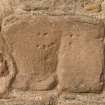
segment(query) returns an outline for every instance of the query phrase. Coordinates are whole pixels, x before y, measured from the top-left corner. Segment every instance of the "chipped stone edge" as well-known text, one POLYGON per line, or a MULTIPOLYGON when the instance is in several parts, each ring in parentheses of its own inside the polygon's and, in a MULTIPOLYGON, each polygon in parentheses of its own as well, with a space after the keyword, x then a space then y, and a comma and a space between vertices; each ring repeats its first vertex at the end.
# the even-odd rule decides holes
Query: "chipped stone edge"
POLYGON ((32 18, 44 16, 49 18, 50 17, 59 17, 63 18, 63 16, 66 21, 66 19, 69 20, 71 19, 77 22, 86 23, 95 25, 99 25, 104 27, 104 22, 100 19, 99 19, 85 15, 81 15, 71 14, 73 13, 69 14, 63 14, 49 13, 41 14, 33 13, 35 14, 28 13, 26 14, 13 14, 3 19, 2 26, 1 24, 2 29, 1 27, 1 32, 6 32, 4 31, 8 30, 8 28, 15 24, 20 23, 26 19, 28 18, 31 19, 32 18), (13 22, 12 24, 12 20, 16 20, 13 22))

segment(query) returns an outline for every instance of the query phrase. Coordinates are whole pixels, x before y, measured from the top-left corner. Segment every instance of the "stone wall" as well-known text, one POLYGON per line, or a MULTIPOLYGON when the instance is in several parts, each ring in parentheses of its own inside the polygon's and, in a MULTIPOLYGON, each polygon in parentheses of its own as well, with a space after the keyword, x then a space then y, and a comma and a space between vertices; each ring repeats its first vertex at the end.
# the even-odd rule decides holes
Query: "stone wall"
POLYGON ((28 1, 29 0, 1 0, 0 3, 0 11, 1 11, 0 15, 3 17, 7 16, 12 13, 17 12, 17 13, 22 12, 29 12, 31 11, 35 13, 38 12, 36 13, 41 13, 45 14, 49 13, 50 14, 54 13, 59 14, 70 14, 70 13, 83 15, 92 16, 97 18, 101 18, 104 19, 105 13, 104 14, 105 9, 105 5, 104 0, 35 0, 37 1, 32 0, 28 1))
MULTIPOLYGON (((95 98, 92 100, 90 99, 89 101, 96 101, 94 105, 98 105, 97 97, 95 94, 99 95, 99 99, 102 100, 102 96, 105 100, 105 95, 104 91, 105 87, 104 85, 105 81, 104 66, 104 35, 105 9, 105 5, 104 0, 29 0, 0 0, 0 23, 1 27, 0 38, 0 97, 0 101, 2 105, 7 103, 11 105, 11 104, 24 105, 61 105, 79 105, 83 104, 84 100, 84 94, 90 98, 92 93, 95 98), (66 96, 70 102, 73 94, 74 104, 66 102, 66 96), (78 93, 83 100, 79 104, 77 98, 78 93), (63 96, 62 100, 59 98, 63 96)), ((105 103, 102 101, 100 105, 104 105, 105 103)), ((92 103, 88 105, 93 105, 92 103)))

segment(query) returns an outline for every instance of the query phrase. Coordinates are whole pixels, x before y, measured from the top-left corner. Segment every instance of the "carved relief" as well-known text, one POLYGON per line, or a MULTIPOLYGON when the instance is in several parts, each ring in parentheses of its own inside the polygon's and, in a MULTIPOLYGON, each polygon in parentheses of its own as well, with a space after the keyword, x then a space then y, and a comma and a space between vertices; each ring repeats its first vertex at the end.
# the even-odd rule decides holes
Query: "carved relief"
POLYGON ((4 57, 0 59, 1 63, 1 69, 0 71, 1 79, 4 77, 2 77, 4 74, 5 80, 3 84, 7 84, 5 85, 7 86, 1 85, 7 88, 3 88, 2 92, 8 89, 11 81, 15 76, 16 73, 16 77, 14 80, 11 87, 12 89, 37 91, 42 91, 56 89, 54 88, 58 87, 58 92, 66 91, 69 92, 97 92, 101 90, 103 86, 102 74, 104 59, 103 61, 104 56, 103 51, 104 50, 103 46, 104 28, 102 23, 100 22, 96 22, 93 24, 91 20, 90 23, 88 23, 74 17, 66 16, 29 16, 28 14, 28 16, 20 18, 15 22, 11 21, 10 22, 4 21, 5 26, 3 26, 2 33, 3 33, 3 37, 8 45, 9 47, 10 54, 11 54, 16 64, 17 74, 15 69, 13 65, 13 60, 11 59, 10 61, 4 57), (7 65, 9 64, 10 66, 7 65))
POLYGON ((57 52, 59 48, 61 31, 58 30, 60 26, 60 23, 58 26, 57 22, 53 22, 53 18, 52 17, 52 22, 46 17, 41 17, 37 18, 36 16, 33 20, 33 17, 29 17, 30 19, 30 21, 26 21, 29 18, 25 18, 25 21, 24 21, 20 22, 20 21, 13 25, 12 24, 10 29, 10 26, 5 33, 4 31, 4 37, 10 47, 10 50, 13 57, 16 63, 18 74, 17 72, 16 78, 12 86, 14 89, 27 90, 50 90, 54 88, 55 88, 56 82, 56 75, 55 75, 57 63, 57 52), (46 20, 47 18, 47 22, 46 20))

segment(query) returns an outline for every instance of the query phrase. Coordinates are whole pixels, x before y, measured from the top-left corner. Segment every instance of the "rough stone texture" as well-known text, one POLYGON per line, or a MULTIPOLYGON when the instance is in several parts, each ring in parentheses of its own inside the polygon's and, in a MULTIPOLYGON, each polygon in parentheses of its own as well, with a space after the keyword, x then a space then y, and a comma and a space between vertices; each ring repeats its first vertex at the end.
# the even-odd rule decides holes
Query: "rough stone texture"
POLYGON ((59 87, 60 89, 65 91, 67 90, 73 92, 96 92, 102 89, 103 79, 102 75, 102 71, 104 66, 104 50, 103 41, 104 33, 104 29, 102 24, 90 24, 78 21, 73 21, 73 20, 68 18, 68 20, 66 24, 63 29, 64 31, 64 33, 61 39, 61 42, 58 55, 58 64, 57 71, 59 83, 59 87))
POLYGON ((5 101, 5 99, 0 99, 0 105, 57 105, 58 103, 58 98, 54 92, 55 91, 49 92, 28 92, 18 91, 14 90, 16 91, 12 91, 9 97, 7 97, 5 101))
POLYGON ((55 88, 58 84, 58 93, 63 92, 61 91, 80 92, 98 92, 102 90, 103 84, 103 72, 104 56, 103 52, 104 52, 103 40, 104 34, 104 27, 102 22, 100 21, 94 20, 93 22, 92 18, 88 18, 88 22, 86 21, 84 16, 82 20, 78 17, 74 16, 35 16, 27 15, 22 17, 22 16, 18 17, 18 19, 13 16, 13 18, 9 19, 7 17, 3 23, 2 33, 6 43, 7 43, 9 52, 13 56, 16 66, 17 73, 16 76, 15 80, 12 85, 13 90, 14 89, 27 90, 35 90, 33 91, 40 90, 51 90, 55 88), (15 22, 11 20, 16 20, 15 22))
POLYGON ((16 73, 15 66, 13 63, 13 59, 6 49, 7 49, 6 43, 5 42, 3 38, 2 37, 1 32, 0 35, 0 98, 4 96, 4 92, 6 94, 8 94, 8 92, 10 85, 12 82, 14 78, 16 73))
POLYGON ((105 105, 105 92, 104 92, 100 94, 84 94, 86 93, 80 94, 69 94, 63 95, 58 98, 55 93, 54 91, 50 92, 40 92, 42 93, 38 92, 40 93, 36 92, 22 92, 15 91, 11 92, 11 94, 9 98, 5 99, 0 99, 0 105, 105 105))
POLYGON ((103 89, 104 75, 104 56, 103 45, 104 29, 104 25, 96 19, 102 19, 105 23, 105 0, 0 0, 0 27, 2 31, 2 35, 0 32, 0 97, 5 98, 0 100, 0 105, 62 105, 105 105, 105 93, 98 94, 86 94, 86 92, 99 92, 103 89), (58 94, 61 96, 61 92, 65 94, 65 96, 57 98, 58 94), (49 95, 49 94, 53 89, 57 91, 51 93, 57 93, 49 95), (43 95, 41 94, 47 90, 48 94, 44 93, 43 95), (77 92, 84 93, 79 95, 78 96, 77 92), (75 92, 77 93, 72 95, 71 92, 75 92), (38 98, 36 90, 39 92, 38 98), (15 88, 18 91, 13 92, 15 88), (72 16, 72 14, 77 16, 72 16), (69 95, 68 97, 67 92, 69 95))
MULTIPOLYGON (((54 88, 53 84, 54 85, 56 85, 55 81, 55 77, 54 75, 56 70, 57 60, 57 52, 59 48, 60 41, 60 37, 61 33, 59 28, 61 24, 57 24, 56 20, 53 19, 53 17, 43 17, 45 16, 34 17, 28 16, 19 22, 17 21, 15 24, 11 23, 11 26, 6 29, 6 32, 5 30, 6 26, 4 29, 5 32, 3 33, 6 41, 10 47, 9 49, 12 54, 16 64, 17 70, 18 74, 17 72, 16 80, 14 83, 13 88, 15 88, 25 90, 29 89, 34 90, 48 90, 54 88), (22 83, 21 81, 22 79, 22 83)), ((57 20, 59 19, 57 18, 56 18, 57 20)))
POLYGON ((58 105, 105 105, 105 98, 104 100, 105 96, 104 97, 105 93, 101 93, 103 94, 73 94, 67 95, 67 94, 60 97, 58 101, 58 105))

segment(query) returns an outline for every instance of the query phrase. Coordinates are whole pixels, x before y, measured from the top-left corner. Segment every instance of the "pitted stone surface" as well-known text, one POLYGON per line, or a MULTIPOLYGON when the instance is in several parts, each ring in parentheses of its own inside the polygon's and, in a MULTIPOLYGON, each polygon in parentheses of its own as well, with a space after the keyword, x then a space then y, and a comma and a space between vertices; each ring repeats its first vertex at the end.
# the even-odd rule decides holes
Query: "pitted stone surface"
POLYGON ((7 18, 7 24, 5 20, 5 25, 2 30, 3 36, 5 40, 9 46, 9 49, 12 55, 15 60, 17 69, 17 74, 14 83, 12 84, 12 88, 26 90, 50 90, 54 89, 57 85, 58 91, 58 93, 62 93, 62 91, 73 92, 98 92, 102 90, 103 84, 103 79, 104 51, 103 41, 104 33, 104 27, 102 22, 101 21, 97 21, 91 20, 94 18, 86 18, 90 21, 85 21, 86 17, 81 18, 74 16, 32 16, 28 15, 23 18, 14 22, 12 22, 11 18, 9 23, 7 18))
POLYGON ((16 64, 18 72, 16 78, 16 80, 13 85, 13 88, 16 88, 25 90, 29 89, 34 90, 48 90, 54 88, 55 80, 54 74, 55 74, 57 63, 57 52, 59 48, 60 40, 60 34, 61 36, 60 28, 60 24, 56 24, 58 23, 53 21, 55 21, 52 16, 52 18, 44 16, 33 17, 29 16, 27 19, 27 17, 22 20, 20 21, 22 22, 16 22, 16 24, 11 25, 8 29, 4 34, 4 37, 10 47, 11 52, 16 62, 16 64), (22 83, 21 81, 22 79, 22 83))
MULTIPOLYGON (((0 34, 0 105, 105 105, 105 95, 103 83, 105 82, 104 57, 104 48, 103 44, 104 30, 104 25, 98 19, 102 19, 105 24, 105 0, 0 0, 0 32, 3 31, 0 34), (75 14, 77 16, 71 16, 75 14), (95 94, 100 93, 102 94, 95 94)), ((105 37, 104 39, 104 45, 105 43, 105 37)))
POLYGON ((65 33, 63 35, 61 39, 61 42, 59 50, 58 59, 58 64, 57 71, 59 83, 58 85, 58 89, 60 89, 60 91, 77 92, 99 92, 102 88, 103 84, 103 80, 104 54, 103 38, 104 36, 104 25, 100 24, 96 24, 96 25, 78 21, 74 21, 70 19, 68 19, 68 21, 63 29, 65 33))

